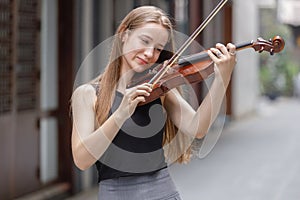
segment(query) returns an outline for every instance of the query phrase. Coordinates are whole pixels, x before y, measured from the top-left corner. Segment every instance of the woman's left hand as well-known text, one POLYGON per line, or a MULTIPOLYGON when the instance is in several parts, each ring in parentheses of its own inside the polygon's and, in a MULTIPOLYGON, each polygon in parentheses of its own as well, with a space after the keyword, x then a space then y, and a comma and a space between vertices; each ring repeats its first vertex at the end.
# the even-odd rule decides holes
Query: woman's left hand
POLYGON ((208 50, 208 54, 215 64, 215 73, 216 77, 220 77, 222 78, 224 82, 228 83, 231 77, 232 72, 236 63, 236 48, 234 44, 228 43, 225 48, 224 44, 217 43, 215 48, 210 48, 212 49, 208 50))

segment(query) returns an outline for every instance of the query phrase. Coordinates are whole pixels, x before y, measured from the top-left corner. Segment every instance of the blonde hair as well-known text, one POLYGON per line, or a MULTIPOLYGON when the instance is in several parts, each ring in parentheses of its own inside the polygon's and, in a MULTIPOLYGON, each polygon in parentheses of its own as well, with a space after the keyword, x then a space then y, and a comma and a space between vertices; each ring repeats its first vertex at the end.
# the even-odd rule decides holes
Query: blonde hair
MULTIPOLYGON (((122 43, 121 38, 124 33, 128 30, 132 30, 140 27, 148 23, 156 23, 161 25, 167 29, 170 33, 168 45, 171 51, 174 52, 173 35, 173 26, 168 16, 160 9, 156 7, 152 6, 143 6, 135 9, 130 12, 123 20, 119 26, 116 32, 116 36, 114 40, 110 57, 109 62, 105 70, 99 79, 98 96, 95 106, 97 122, 99 126, 103 124, 107 118, 111 107, 115 92, 117 84, 120 78, 121 73, 120 73, 122 62, 122 43)), ((187 145, 168 145, 170 146, 166 152, 166 156, 170 161, 175 156, 175 160, 180 163, 183 163, 189 161, 191 152, 190 147, 184 147, 187 145)), ((175 136, 177 131, 170 119, 167 116, 167 120, 163 142, 163 145, 169 144, 175 136)), ((177 138, 181 140, 180 143, 185 144, 187 143, 184 135, 180 134, 177 138)))

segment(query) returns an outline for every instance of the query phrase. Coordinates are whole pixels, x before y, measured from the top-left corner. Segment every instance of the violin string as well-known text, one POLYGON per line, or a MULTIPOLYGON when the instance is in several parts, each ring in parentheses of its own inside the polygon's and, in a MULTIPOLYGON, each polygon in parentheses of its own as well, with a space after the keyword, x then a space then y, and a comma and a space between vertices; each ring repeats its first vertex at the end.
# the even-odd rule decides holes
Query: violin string
POLYGON ((181 55, 196 38, 203 30, 208 24, 212 19, 220 10, 226 3, 229 0, 222 0, 217 6, 209 15, 203 22, 192 34, 185 42, 175 53, 171 58, 167 64, 166 67, 163 67, 148 83, 155 85, 163 76, 174 63, 178 60, 181 55))

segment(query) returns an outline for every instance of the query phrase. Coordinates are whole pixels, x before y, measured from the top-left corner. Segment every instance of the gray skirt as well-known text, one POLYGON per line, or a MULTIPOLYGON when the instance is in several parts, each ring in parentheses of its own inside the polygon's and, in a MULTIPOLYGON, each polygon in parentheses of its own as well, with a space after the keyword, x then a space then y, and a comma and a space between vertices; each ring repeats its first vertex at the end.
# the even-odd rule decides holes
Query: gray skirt
POLYGON ((178 193, 171 177, 167 168, 165 168, 153 174, 149 175, 136 176, 124 177, 117 178, 104 180, 99 183, 99 188, 98 199, 101 200, 181 200, 179 193, 178 193))

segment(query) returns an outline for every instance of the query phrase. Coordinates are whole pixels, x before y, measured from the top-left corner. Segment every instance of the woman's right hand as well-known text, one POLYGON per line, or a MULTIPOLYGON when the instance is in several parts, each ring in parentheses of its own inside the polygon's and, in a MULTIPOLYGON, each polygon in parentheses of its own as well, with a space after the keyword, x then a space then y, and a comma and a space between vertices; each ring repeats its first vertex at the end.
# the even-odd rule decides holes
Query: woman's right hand
POLYGON ((143 84, 135 86, 136 87, 129 88, 125 90, 124 95, 122 101, 120 105, 116 111, 119 115, 119 117, 127 119, 128 118, 133 114, 139 102, 145 102, 145 96, 149 96, 151 91, 152 91, 152 85, 148 83, 143 83, 143 84))

